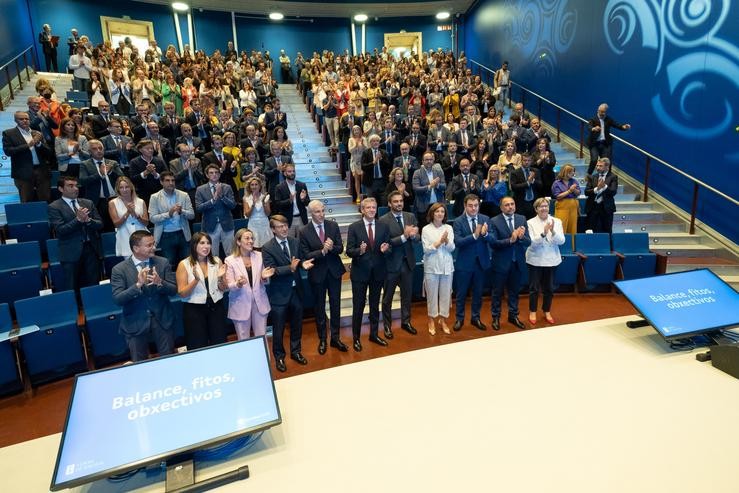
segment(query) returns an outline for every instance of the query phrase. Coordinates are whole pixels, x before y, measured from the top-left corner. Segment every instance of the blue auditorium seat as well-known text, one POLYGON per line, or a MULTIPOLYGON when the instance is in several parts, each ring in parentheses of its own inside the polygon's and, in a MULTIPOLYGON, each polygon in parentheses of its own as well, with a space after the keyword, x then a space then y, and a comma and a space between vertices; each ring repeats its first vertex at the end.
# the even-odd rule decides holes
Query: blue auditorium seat
POLYGON ((31 202, 11 204, 6 204, 5 208, 8 233, 8 237, 17 239, 19 242, 38 241, 41 248, 42 258, 46 258, 45 241, 50 238, 50 228, 48 216, 48 204, 43 201, 38 202, 31 202))
POLYGON ((58 239, 48 239, 46 242, 47 245, 48 261, 47 275, 48 285, 53 291, 57 291, 57 286, 64 286, 64 275, 59 258, 58 239))
POLYGON ((77 323, 78 311, 74 291, 65 291, 17 301, 15 305, 18 326, 38 325, 40 330, 22 337, 20 344, 26 363, 31 384, 34 385, 70 376, 88 369, 77 323))
POLYGON ((129 359, 129 351, 124 336, 119 333, 119 327, 122 308, 113 302, 111 285, 109 283, 100 285, 85 287, 80 290, 81 298, 85 315, 85 331, 89 341, 91 353, 95 367, 97 368, 129 359))
POLYGON ((578 255, 581 257, 584 277, 584 284, 588 287, 592 287, 596 285, 609 284, 615 279, 616 265, 618 261, 618 257, 612 253, 610 243, 610 235, 607 233, 596 233, 592 234, 575 234, 575 249, 578 255))
MULTIPOLYGON (((17 392, 23 389, 23 384, 21 380, 14 348, 12 344, 9 340, 0 342, 0 395, 5 395, 17 392)), ((9 332, 13 327, 8 303, 4 303, 0 305, 0 335, 9 332)))
POLYGON ((564 285, 570 285, 574 287, 577 283, 577 279, 580 265, 580 257, 573 252, 573 239, 571 234, 565 234, 565 243, 559 247, 560 253, 562 260, 561 264, 556 268, 554 279, 555 288, 564 285))
POLYGON ((657 255, 649 251, 649 235, 645 232, 637 232, 635 233, 615 233, 611 234, 613 252, 620 258, 620 265, 623 275, 623 279, 632 279, 652 276, 656 274, 657 255))
POLYGON ((101 240, 103 252, 103 260, 105 275, 108 279, 110 277, 113 267, 125 259, 124 257, 118 256, 116 254, 116 232, 105 232, 101 234, 101 240))
POLYGON ((22 243, 0 245, 0 303, 12 303, 17 300, 37 296, 42 287, 41 255, 38 241, 31 241, 22 243))

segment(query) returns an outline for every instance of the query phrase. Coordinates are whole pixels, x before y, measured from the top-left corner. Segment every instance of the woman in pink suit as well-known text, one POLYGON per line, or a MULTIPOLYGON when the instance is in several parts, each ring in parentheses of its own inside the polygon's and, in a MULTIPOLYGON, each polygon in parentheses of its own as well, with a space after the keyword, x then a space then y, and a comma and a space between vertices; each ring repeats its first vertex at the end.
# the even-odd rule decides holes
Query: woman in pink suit
POLYGON ((253 233, 245 227, 236 232, 232 254, 225 259, 226 269, 226 281, 229 291, 229 301, 228 318, 233 321, 239 340, 249 338, 252 330, 255 336, 265 335, 267 317, 271 307, 268 298, 265 285, 274 273, 274 268, 267 268, 263 267, 261 252, 255 251, 253 233))

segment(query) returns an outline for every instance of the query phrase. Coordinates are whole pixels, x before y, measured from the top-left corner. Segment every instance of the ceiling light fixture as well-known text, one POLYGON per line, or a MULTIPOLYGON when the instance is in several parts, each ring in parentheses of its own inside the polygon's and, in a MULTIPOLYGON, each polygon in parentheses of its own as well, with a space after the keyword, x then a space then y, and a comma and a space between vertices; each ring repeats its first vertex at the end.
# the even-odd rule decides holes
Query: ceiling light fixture
POLYGON ((440 12, 435 15, 436 19, 441 20, 445 20, 449 18, 450 17, 450 13, 445 11, 446 12, 440 12))
POLYGON ((269 14, 269 19, 277 21, 282 20, 284 17, 285 16, 281 13, 277 12, 274 12, 269 14))
POLYGON ((358 22, 364 22, 368 20, 368 16, 365 14, 357 14, 354 16, 354 20, 358 22))
POLYGON ((173 2, 171 5, 174 10, 181 11, 183 12, 189 10, 189 5, 183 2, 173 2))

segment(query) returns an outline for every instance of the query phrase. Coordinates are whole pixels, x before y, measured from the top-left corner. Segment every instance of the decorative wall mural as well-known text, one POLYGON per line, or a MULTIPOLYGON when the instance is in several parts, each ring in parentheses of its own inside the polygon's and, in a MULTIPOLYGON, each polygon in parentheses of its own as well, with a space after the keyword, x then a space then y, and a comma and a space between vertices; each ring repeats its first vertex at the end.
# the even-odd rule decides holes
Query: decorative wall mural
MULTIPOLYGON (((612 51, 618 55, 627 54, 629 50, 638 50, 640 41, 641 47, 656 51, 654 73, 664 88, 652 97, 651 104, 656 117, 676 134, 691 140, 708 140, 733 132, 734 111, 730 102, 730 95, 739 89, 739 47, 731 42, 721 38, 719 33, 729 15, 732 0, 645 0, 637 2, 626 0, 610 0, 606 6, 603 18, 603 26, 607 41, 612 51)), ((728 160, 739 161, 739 154, 733 153, 725 156, 728 160)))
POLYGON ((505 12, 509 14, 506 18, 504 26, 505 34, 511 45, 520 51, 524 57, 532 63, 540 74, 549 77, 554 75, 557 62, 557 55, 566 52, 574 40, 577 27, 577 11, 568 7, 568 0, 505 0, 505 12))

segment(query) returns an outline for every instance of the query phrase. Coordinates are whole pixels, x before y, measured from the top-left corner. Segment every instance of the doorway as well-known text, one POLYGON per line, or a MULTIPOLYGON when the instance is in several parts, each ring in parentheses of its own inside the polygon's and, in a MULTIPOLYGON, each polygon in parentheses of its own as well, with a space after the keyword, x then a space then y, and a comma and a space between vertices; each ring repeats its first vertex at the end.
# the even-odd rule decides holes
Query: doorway
POLYGON ((109 41, 114 49, 118 46, 119 41, 123 41, 127 38, 130 38, 132 45, 138 48, 141 57, 149 47, 149 41, 155 39, 153 27, 153 23, 149 21, 141 21, 128 19, 100 16, 103 34, 103 39, 109 41))
POLYGON ((413 56, 420 58, 423 49, 421 32, 402 32, 398 33, 384 33, 384 45, 390 53, 399 58, 409 58, 413 56))

